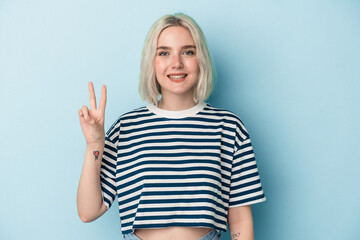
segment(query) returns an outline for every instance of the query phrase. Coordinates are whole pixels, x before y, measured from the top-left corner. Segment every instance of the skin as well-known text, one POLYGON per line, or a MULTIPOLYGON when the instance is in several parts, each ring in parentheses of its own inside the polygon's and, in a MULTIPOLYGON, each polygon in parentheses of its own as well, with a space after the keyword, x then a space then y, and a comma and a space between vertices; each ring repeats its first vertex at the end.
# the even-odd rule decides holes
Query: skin
MULTIPOLYGON (((162 109, 175 111, 188 109, 196 105, 194 98, 194 86, 198 78, 199 70, 196 54, 195 44, 189 31, 182 27, 168 27, 162 31, 158 39, 157 51, 154 61, 154 66, 157 79, 161 87, 162 98, 157 107, 162 109)), ((89 85, 90 109, 85 105, 78 111, 80 123, 86 142, 86 148, 84 161, 77 194, 77 203, 78 215, 83 222, 89 222, 93 221, 105 213, 107 209, 103 202, 100 184, 100 173, 101 161, 104 148, 105 138, 104 124, 106 100, 106 85, 102 86, 100 102, 97 109, 94 87, 90 81, 89 85)), ((184 239, 191 240, 196 240, 200 238, 210 231, 210 228, 187 227, 168 227, 170 228, 150 229, 135 229, 135 234, 143 240, 169 240, 167 239, 180 240, 184 239)), ((232 240, 254 240, 252 215, 250 206, 239 207, 229 208, 228 213, 228 223, 232 240)))

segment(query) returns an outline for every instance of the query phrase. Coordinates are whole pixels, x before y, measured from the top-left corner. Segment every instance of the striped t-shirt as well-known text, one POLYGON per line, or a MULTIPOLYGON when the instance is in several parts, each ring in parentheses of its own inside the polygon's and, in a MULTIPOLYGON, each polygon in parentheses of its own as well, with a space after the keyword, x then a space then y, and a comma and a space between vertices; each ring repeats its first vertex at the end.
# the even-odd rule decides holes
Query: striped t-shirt
POLYGON ((146 107, 142 107, 129 112, 119 117, 106 134, 105 145, 100 174, 104 204, 109 208, 117 195, 118 199, 122 233, 127 234, 139 228, 163 228, 175 226, 192 227, 206 227, 226 231, 228 208, 252 204, 265 201, 264 195, 249 135, 240 119, 233 113, 223 109, 215 108, 208 104, 201 102, 194 107, 183 111, 167 111, 150 104, 146 107))

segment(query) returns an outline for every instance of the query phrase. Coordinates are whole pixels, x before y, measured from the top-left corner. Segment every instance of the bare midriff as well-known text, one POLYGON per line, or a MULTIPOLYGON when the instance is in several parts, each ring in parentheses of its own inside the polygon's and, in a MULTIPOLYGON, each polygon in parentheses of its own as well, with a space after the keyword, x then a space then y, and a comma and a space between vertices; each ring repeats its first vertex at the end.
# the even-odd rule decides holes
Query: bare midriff
POLYGON ((185 240, 183 239, 190 240, 198 240, 212 230, 210 228, 192 227, 168 227, 170 228, 144 229, 135 229, 134 234, 142 240, 185 240))

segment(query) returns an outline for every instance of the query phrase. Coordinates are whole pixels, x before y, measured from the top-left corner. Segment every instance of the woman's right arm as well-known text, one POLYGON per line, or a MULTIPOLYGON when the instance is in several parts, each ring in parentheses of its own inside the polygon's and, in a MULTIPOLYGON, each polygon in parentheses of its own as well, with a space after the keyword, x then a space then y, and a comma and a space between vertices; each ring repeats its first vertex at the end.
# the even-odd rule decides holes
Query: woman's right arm
POLYGON ((105 213, 107 209, 103 202, 100 178, 100 172, 102 157, 104 149, 105 139, 104 123, 106 100, 106 85, 102 86, 100 102, 98 109, 96 106, 96 101, 94 88, 92 83, 89 81, 90 111, 87 106, 83 106, 78 112, 81 126, 86 142, 86 147, 85 156, 77 193, 77 208, 80 219, 84 222, 90 222, 96 219, 105 213))

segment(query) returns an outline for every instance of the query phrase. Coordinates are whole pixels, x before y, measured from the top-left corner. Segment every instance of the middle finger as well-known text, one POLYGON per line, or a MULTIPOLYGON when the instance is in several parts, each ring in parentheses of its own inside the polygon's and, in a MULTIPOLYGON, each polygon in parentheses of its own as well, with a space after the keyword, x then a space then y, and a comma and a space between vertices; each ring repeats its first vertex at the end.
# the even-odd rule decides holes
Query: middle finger
POLYGON ((96 99, 95 94, 94 87, 92 82, 89 82, 88 87, 89 85, 89 89, 90 105, 90 109, 95 109, 96 111, 96 99))

